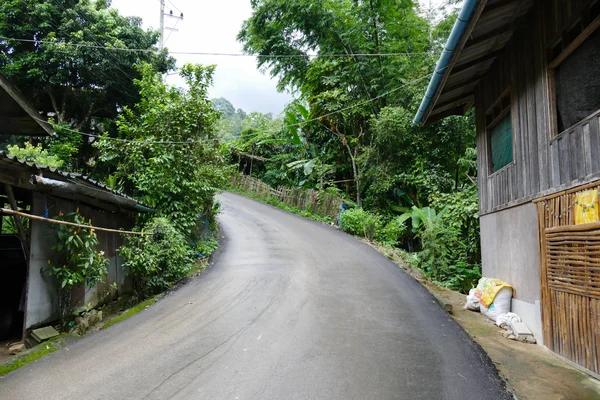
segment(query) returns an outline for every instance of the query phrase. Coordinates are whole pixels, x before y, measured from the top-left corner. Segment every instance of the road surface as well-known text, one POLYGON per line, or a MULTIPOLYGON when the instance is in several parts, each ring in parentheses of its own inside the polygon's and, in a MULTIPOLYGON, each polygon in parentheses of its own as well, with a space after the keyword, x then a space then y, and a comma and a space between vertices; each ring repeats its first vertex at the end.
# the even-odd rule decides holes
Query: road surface
POLYGON ((478 399, 487 400, 511 398, 488 357, 435 302, 432 296, 407 274, 367 245, 331 227, 293 215, 247 198, 227 193, 220 196, 223 211, 220 220, 225 241, 207 272, 139 314, 106 330, 89 335, 76 343, 0 379, 0 399, 270 399, 478 399))

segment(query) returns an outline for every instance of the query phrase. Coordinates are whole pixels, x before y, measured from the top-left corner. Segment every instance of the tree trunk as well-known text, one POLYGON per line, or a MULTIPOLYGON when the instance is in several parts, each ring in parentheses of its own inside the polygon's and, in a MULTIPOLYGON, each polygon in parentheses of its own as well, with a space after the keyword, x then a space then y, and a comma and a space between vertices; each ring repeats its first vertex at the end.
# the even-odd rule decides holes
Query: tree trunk
POLYGON ((56 122, 60 124, 61 122, 62 124, 62 116, 57 103, 56 99, 52 90, 49 86, 46 91, 48 94, 53 108, 56 115, 56 122))
POLYGON ((360 184, 357 164, 356 163, 356 159, 355 155, 353 155, 350 147, 344 137, 343 141, 345 146, 348 151, 351 161, 352 165, 354 178, 356 189, 356 200, 358 207, 362 207, 362 201, 360 191, 360 184))

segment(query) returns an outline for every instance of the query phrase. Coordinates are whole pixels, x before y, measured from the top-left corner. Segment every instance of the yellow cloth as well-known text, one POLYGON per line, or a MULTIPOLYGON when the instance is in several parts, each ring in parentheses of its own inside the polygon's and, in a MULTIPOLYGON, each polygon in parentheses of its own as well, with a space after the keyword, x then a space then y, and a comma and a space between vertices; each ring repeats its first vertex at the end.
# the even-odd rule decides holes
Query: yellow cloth
POLYGON ((586 191, 576 194, 575 205, 574 207, 575 211, 575 223, 576 225, 600 222, 598 206, 598 189, 586 191))
POLYGON ((492 304, 497 294, 501 289, 506 288, 514 289, 507 283, 498 279, 488 278, 481 278, 478 283, 477 287, 475 291, 474 296, 478 298, 480 303, 487 308, 492 304))

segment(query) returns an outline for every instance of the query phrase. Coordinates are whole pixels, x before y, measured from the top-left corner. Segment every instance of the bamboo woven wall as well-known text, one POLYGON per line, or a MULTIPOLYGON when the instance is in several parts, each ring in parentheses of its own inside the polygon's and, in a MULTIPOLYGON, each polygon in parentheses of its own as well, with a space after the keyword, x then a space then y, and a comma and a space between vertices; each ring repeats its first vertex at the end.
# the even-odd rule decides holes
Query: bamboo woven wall
POLYGON ((575 200, 577 194, 587 190, 600 188, 600 182, 599 181, 537 200, 541 240, 542 269, 541 273, 542 311, 545 344, 556 353, 578 364, 596 374, 600 373, 600 222, 575 226, 575 200))
POLYGON ((332 221, 336 221, 344 199, 337 196, 310 189, 292 188, 280 186, 276 189, 256 178, 247 175, 237 174, 232 177, 231 183, 233 187, 239 188, 259 195, 263 197, 268 197, 276 199, 290 206, 303 210, 310 211, 311 213, 330 218, 332 221))

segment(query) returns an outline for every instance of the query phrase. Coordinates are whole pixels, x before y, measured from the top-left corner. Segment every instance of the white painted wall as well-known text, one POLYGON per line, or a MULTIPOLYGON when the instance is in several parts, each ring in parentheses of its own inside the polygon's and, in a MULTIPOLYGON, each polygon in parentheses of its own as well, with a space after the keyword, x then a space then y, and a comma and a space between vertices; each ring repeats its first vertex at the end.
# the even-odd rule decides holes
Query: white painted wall
POLYGON ((482 263, 483 276, 500 279, 512 285, 516 292, 512 304, 512 311, 518 314, 534 334, 538 342, 542 343, 542 331, 540 307, 540 263, 538 219, 536 206, 531 203, 522 205, 480 217, 481 227, 482 263))

